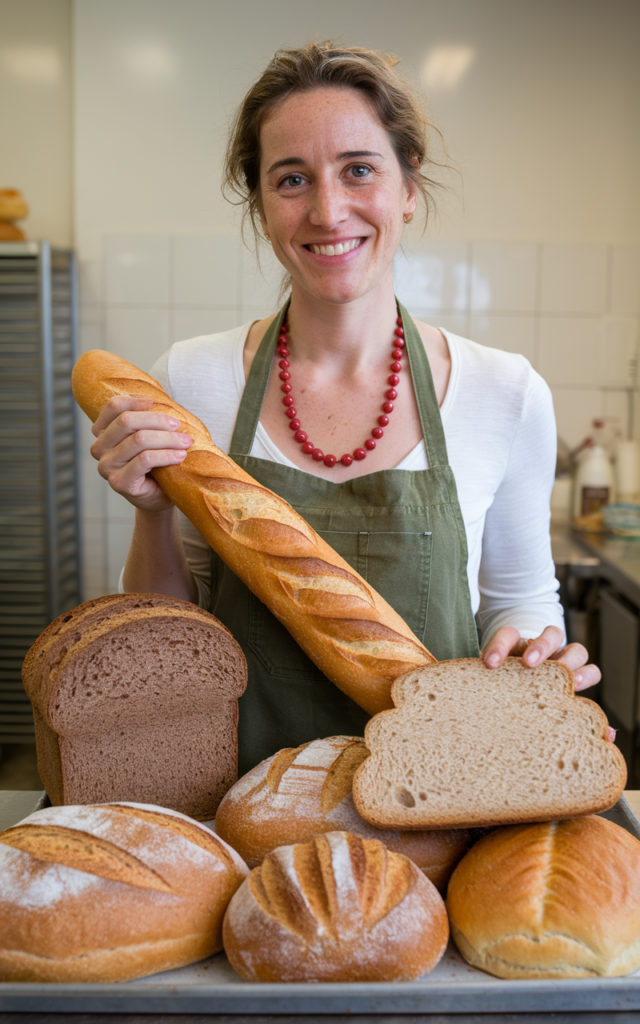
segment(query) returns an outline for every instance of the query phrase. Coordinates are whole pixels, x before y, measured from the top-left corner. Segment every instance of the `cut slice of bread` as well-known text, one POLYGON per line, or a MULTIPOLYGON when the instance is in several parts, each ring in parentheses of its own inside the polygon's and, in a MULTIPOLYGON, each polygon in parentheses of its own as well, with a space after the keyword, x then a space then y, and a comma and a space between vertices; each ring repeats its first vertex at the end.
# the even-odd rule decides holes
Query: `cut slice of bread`
POLYGON ((215 617, 188 602, 153 594, 111 595, 88 602, 56 619, 34 643, 23 664, 23 683, 33 705, 40 776, 54 805, 130 800, 173 808, 200 820, 212 819, 223 795, 237 778, 237 739, 238 699, 246 687, 247 672, 245 656, 229 631, 215 617))
POLYGON ((595 702, 575 696, 572 672, 558 662, 548 661, 531 670, 520 659, 509 658, 501 669, 489 670, 479 658, 447 661, 402 675, 393 685, 392 696, 397 708, 379 713, 365 727, 365 742, 372 755, 356 770, 352 795, 359 813, 372 824, 385 828, 430 829, 521 823, 573 817, 608 809, 619 799, 626 782, 626 764, 620 751, 605 738, 607 719, 595 702))

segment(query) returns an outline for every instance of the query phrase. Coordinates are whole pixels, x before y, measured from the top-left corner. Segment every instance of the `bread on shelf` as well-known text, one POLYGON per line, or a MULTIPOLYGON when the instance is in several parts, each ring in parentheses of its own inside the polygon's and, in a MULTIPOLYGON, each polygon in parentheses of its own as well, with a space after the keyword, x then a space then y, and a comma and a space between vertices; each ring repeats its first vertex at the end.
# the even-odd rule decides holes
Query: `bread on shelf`
POLYGON ((222 919, 230 899, 249 871, 237 853, 205 827, 183 815, 161 807, 129 803, 97 806, 56 807, 35 812, 15 826, 0 833, 0 982, 106 982, 123 981, 191 964, 221 950, 222 919))
POLYGON ((120 594, 89 601, 56 619, 33 644, 24 662, 23 681, 34 710, 39 773, 53 805, 131 800, 168 806, 201 820, 211 820, 223 795, 237 778, 237 739, 238 699, 247 685, 246 659, 228 629, 213 616, 189 602, 154 594, 120 594))
POLYGON ((500 669, 488 669, 480 659, 451 660, 407 674, 395 682, 391 693, 397 708, 377 715, 365 726, 365 742, 372 754, 355 772, 353 787, 354 802, 360 814, 379 828, 431 829, 509 824, 575 816, 604 810, 614 805, 624 789, 627 775, 623 754, 606 738, 607 718, 597 704, 575 695, 572 671, 557 661, 546 661, 532 670, 516 658, 509 658, 500 669))

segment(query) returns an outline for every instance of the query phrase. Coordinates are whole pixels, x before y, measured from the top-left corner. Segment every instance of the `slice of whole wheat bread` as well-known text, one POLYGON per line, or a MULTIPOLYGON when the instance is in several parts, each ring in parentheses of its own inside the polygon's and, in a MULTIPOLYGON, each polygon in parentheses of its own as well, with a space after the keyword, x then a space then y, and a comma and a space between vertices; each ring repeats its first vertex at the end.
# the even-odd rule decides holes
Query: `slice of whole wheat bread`
POLYGON ((488 670, 479 658, 447 661, 405 674, 393 684, 392 695, 396 708, 376 714, 365 727, 365 742, 372 755, 360 765, 354 777, 353 798, 359 813, 374 826, 416 829, 431 829, 519 823, 572 817, 608 809, 618 800, 626 782, 625 760, 615 745, 604 738, 608 720, 595 702, 575 696, 572 672, 558 662, 548 661, 534 669, 524 666, 520 659, 509 658, 500 670, 488 670))
POLYGON ((23 665, 23 683, 33 705, 40 776, 54 805, 132 800, 173 808, 201 820, 212 819, 220 799, 237 778, 237 741, 238 699, 246 687, 247 673, 245 656, 229 631, 212 615, 187 602, 154 594, 109 595, 86 603, 56 619, 34 643, 23 665))

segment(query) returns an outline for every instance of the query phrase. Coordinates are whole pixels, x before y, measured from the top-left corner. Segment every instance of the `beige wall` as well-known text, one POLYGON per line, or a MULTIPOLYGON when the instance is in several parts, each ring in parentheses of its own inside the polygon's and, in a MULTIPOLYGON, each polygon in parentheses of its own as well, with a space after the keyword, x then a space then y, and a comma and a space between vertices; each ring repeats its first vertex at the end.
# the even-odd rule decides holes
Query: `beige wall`
POLYGON ((46 238, 61 246, 71 246, 73 238, 72 219, 72 0, 0 0, 0 188, 19 188, 24 194, 30 208, 30 216, 21 224, 30 239, 46 238))

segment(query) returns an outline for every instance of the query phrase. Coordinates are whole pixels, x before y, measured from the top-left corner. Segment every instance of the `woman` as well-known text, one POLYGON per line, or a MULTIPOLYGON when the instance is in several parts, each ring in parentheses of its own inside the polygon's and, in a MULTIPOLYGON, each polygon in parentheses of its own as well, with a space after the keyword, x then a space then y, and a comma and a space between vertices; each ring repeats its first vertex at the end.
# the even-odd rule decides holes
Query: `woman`
MULTIPOLYGON (((548 533, 549 499, 555 464, 555 429, 549 389, 522 357, 484 348, 404 316, 393 295, 393 261, 405 226, 427 194, 425 124, 410 90, 393 69, 393 61, 372 51, 311 44, 278 53, 240 107, 227 153, 227 181, 291 277, 291 299, 277 315, 221 335, 176 344, 151 371, 176 400, 204 420, 214 441, 260 482, 284 497, 391 603, 438 659, 478 655, 478 626, 484 636, 484 663, 497 668, 510 653, 521 653, 530 667, 552 657, 574 669, 579 689, 599 681, 582 645, 565 646, 548 533)), ((151 412, 146 401, 121 398, 110 401, 95 424, 92 452, 109 484, 136 506, 136 525, 123 579, 126 591, 158 591, 201 603, 225 622, 242 645, 249 663, 249 685, 240 712, 240 771, 279 749, 324 735, 361 732, 367 715, 321 675, 273 617, 207 547, 192 526, 180 519, 148 471, 183 461, 191 441, 171 418, 151 412)))

